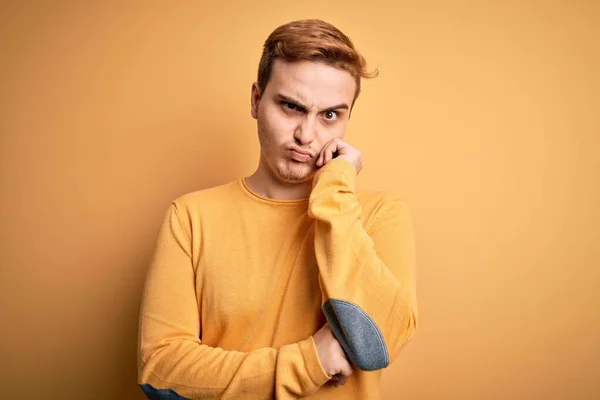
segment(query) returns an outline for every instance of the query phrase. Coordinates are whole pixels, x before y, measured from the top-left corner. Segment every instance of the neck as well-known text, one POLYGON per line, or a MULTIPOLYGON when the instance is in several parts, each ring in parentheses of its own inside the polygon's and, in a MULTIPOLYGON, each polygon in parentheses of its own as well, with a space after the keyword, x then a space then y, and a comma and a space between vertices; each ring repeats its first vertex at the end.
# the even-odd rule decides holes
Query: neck
POLYGON ((261 196, 276 200, 293 200, 308 199, 312 190, 312 178, 302 183, 287 183, 277 180, 268 166, 261 160, 257 169, 253 174, 246 178, 246 183, 250 189, 261 196))

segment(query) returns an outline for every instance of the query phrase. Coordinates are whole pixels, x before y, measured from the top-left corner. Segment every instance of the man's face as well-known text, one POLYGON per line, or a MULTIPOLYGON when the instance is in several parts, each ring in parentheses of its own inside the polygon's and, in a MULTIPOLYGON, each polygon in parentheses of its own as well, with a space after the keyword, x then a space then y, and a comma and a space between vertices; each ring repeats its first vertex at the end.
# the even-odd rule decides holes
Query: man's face
POLYGON ((257 121, 258 131, 261 148, 261 167, 267 167, 274 178, 283 183, 293 184, 305 182, 312 178, 316 169, 315 163, 323 146, 334 138, 343 138, 345 133, 356 89, 356 82, 349 72, 319 62, 303 61, 291 63, 278 59, 273 64, 270 80, 261 96, 256 82, 252 88, 252 105, 251 114, 257 121))

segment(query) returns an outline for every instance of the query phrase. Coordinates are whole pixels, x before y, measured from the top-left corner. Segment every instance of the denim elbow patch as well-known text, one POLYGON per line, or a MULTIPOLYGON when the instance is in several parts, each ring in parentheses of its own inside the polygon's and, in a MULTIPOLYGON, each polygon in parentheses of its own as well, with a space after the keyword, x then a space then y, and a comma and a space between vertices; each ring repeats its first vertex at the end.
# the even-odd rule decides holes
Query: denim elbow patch
POLYGON ((148 399, 153 400, 190 400, 181 396, 174 391, 170 389, 157 389, 149 384, 140 384, 141 388, 146 395, 148 399))
POLYGON ((375 323, 361 308, 354 304, 346 301, 334 299, 329 299, 323 306, 324 313, 329 323, 336 338, 339 342, 350 361, 361 370, 370 371, 381 369, 387 367, 389 363, 389 358, 387 349, 382 335, 379 329, 375 323))

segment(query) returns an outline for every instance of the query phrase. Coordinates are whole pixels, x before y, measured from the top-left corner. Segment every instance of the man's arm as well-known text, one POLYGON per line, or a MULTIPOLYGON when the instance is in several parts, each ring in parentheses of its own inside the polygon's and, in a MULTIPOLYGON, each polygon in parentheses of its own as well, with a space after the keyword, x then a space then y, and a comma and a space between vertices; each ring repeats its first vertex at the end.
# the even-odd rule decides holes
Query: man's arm
POLYGON ((322 369, 314 340, 312 336, 301 342, 282 346, 279 350, 272 348, 263 348, 250 352, 229 351, 204 345, 198 335, 201 330, 195 284, 195 273, 192 264, 190 234, 184 229, 178 214, 177 206, 174 202, 169 208, 161 227, 154 256, 146 278, 140 317, 138 367, 138 382, 148 397, 154 399, 237 399, 252 394, 252 398, 278 399, 290 399, 306 396, 314 392, 332 377, 322 369))
POLYGON ((309 215, 316 220, 315 249, 320 275, 320 283, 323 294, 323 310, 337 338, 354 365, 363 370, 376 370, 388 366, 416 330, 417 306, 415 291, 415 254, 412 223, 406 205, 400 200, 390 196, 382 199, 374 216, 365 227, 361 221, 361 206, 355 194, 355 181, 358 168, 349 160, 339 157, 330 161, 326 159, 325 164, 316 174, 309 203, 309 215))

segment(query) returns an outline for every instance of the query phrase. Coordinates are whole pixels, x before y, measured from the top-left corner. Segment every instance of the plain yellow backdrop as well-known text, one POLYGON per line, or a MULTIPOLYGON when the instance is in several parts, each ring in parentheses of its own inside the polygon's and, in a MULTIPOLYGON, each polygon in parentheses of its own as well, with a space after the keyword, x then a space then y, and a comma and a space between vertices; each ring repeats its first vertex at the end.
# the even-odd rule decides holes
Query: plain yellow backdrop
POLYGON ((1 350, 0 379, 3 399, 143 399, 136 382, 136 337, 142 285, 159 224, 170 200, 184 193, 220 184, 254 172, 258 155, 255 121, 250 116, 250 89, 255 77, 263 41, 274 28, 290 20, 315 17, 329 21, 347 33, 380 76, 364 82, 346 139, 364 152, 365 164, 358 186, 393 191, 408 203, 417 231, 419 322, 417 335, 383 376, 384 399, 599 399, 600 391, 600 3, 596 1, 333 1, 287 2, 96 2, 6 1, 0 7, 0 258, 1 350))

